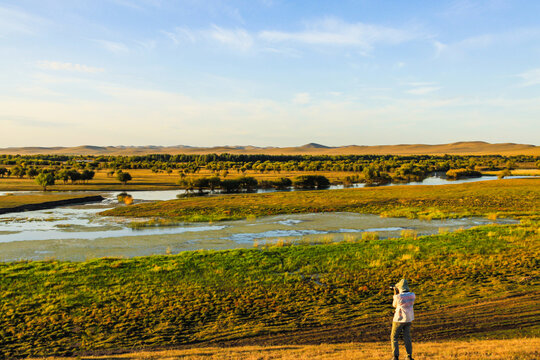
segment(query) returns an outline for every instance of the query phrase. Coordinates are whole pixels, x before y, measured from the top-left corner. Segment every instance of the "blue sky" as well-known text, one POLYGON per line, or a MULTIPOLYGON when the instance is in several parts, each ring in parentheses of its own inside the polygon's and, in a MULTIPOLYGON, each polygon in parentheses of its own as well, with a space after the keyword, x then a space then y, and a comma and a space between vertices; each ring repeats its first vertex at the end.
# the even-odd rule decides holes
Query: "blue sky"
POLYGON ((226 145, 292 146, 313 142, 334 146, 356 144, 442 143, 472 140, 540 144, 540 1, 529 0, 383 1, 295 1, 265 0, 237 1, 97 0, 91 1, 1 0, 0 13, 0 146, 152 145, 183 145, 203 146, 226 145))

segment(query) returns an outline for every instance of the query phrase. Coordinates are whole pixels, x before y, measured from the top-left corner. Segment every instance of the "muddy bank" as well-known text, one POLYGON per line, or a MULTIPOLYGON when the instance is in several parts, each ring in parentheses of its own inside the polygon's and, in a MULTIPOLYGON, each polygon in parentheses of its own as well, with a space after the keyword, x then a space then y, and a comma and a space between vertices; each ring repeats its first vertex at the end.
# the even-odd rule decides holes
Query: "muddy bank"
POLYGON ((0 215, 3 214, 17 212, 21 212, 38 210, 49 209, 62 206, 74 205, 95 202, 100 202, 105 199, 100 195, 93 195, 91 196, 79 197, 75 198, 59 200, 30 204, 26 204, 13 207, 5 208, 0 208, 0 215))

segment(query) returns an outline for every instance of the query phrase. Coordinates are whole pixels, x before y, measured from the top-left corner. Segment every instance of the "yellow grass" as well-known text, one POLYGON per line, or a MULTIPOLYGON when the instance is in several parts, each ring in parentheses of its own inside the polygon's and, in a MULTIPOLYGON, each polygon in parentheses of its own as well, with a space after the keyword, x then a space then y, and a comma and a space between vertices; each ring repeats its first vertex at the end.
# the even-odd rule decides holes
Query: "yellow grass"
MULTIPOLYGON (((511 170, 511 174, 515 176, 540 176, 540 169, 514 169, 516 170, 511 170)), ((496 175, 498 176, 502 171, 500 170, 496 170, 498 171, 482 171, 482 173, 490 175, 496 175)))
MULTIPOLYGON (((171 360, 206 360, 210 359, 245 360, 268 360, 272 359, 295 360, 307 359, 312 360, 348 360, 359 359, 366 360, 385 359, 391 357, 390 344, 386 343, 358 343, 336 344, 272 346, 254 346, 223 348, 212 347, 150 352, 140 352, 116 355, 100 356, 83 356, 76 359, 115 359, 148 360, 162 359, 171 360)), ((495 340, 451 341, 413 343, 414 360, 478 360, 482 359, 499 360, 507 359, 520 360, 540 359, 540 338, 527 338, 523 339, 495 340)), ((405 358, 404 349, 401 343, 400 352, 400 358, 405 358)), ((46 358, 51 360, 70 359, 74 358, 46 358)))
MULTIPOLYGON (((172 174, 162 173, 154 173, 148 169, 131 169, 123 171, 130 173, 133 179, 125 185, 121 184, 114 176, 107 176, 108 170, 100 170, 96 172, 94 178, 87 184, 69 184, 64 185, 62 181, 56 181, 55 185, 47 188, 51 190, 60 190, 64 191, 73 190, 86 190, 103 191, 110 190, 114 191, 129 190, 172 190, 181 188, 178 184, 180 177, 176 169, 172 174)), ((302 175, 324 175, 332 181, 343 179, 353 174, 350 172, 311 172, 307 171, 303 172, 298 171, 284 172, 273 172, 261 174, 250 170, 243 175, 254 177, 258 180, 271 180, 286 177, 292 178, 302 175)), ((41 190, 42 188, 33 179, 8 177, 10 178, 0 178, 0 190, 5 191, 28 190, 41 190)), ((195 175, 191 174, 187 177, 206 177, 215 176, 219 173, 214 173, 209 170, 204 169, 195 175)), ((234 171, 230 171, 226 179, 239 177, 244 174, 234 171)))

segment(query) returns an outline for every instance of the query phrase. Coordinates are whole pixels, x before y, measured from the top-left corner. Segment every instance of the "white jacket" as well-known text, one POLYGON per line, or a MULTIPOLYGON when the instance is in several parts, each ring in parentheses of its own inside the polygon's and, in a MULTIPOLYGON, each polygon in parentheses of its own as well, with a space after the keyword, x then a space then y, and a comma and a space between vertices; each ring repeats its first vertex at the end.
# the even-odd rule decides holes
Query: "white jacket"
POLYGON ((393 306, 396 308, 395 313, 393 320, 395 322, 412 322, 414 319, 414 312, 413 307, 415 299, 415 294, 411 292, 405 292, 393 296, 393 306))

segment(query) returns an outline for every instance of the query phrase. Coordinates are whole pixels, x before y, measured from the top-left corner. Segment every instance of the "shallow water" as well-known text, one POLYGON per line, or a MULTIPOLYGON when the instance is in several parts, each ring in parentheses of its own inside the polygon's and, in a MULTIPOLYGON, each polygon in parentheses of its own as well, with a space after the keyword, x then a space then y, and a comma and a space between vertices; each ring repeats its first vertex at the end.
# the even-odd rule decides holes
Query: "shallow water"
MULTIPOLYGON (((186 250, 248 248, 253 247, 255 243, 271 243, 279 240, 290 241, 297 241, 301 239, 309 241, 320 241, 324 240, 337 241, 361 237, 363 232, 377 232, 381 238, 399 236, 402 230, 409 229, 415 231, 420 235, 437 233, 442 228, 452 231, 456 229, 491 223, 492 221, 482 218, 475 218, 423 221, 400 218, 382 218, 376 215, 345 213, 327 213, 284 215, 266 217, 254 220, 229 221, 210 224, 206 223, 185 224, 169 227, 158 227, 135 230, 127 227, 128 220, 95 216, 100 209, 85 209, 63 208, 62 212, 66 218, 48 218, 59 214, 42 212, 22 223, 33 228, 19 231, 5 223, 0 223, 0 261, 12 261, 22 259, 40 260, 50 258, 79 261, 102 256, 129 257, 181 252, 186 250), (57 225, 70 223, 75 225, 65 228, 57 225), (79 216, 76 220, 72 216, 79 216)), ((502 220, 497 222, 507 223, 514 222, 510 220, 502 220)))
MULTIPOLYGON (((345 213, 327 213, 284 215, 265 217, 258 219, 212 223, 190 223, 173 226, 132 229, 128 226, 132 219, 98 216, 99 212, 117 205, 117 192, 101 193, 105 198, 104 202, 44 210, 0 215, 0 261, 12 261, 22 259, 39 260, 49 258, 78 261, 103 256, 128 257, 203 249, 228 249, 240 247, 252 247, 255 242, 273 242, 279 240, 296 241, 300 239, 315 240, 326 237, 337 241, 357 236, 361 238, 362 232, 378 232, 381 238, 399 236, 402 230, 410 229, 421 235, 437 233, 441 228, 452 230, 490 223, 488 219, 476 218, 425 221, 400 218, 382 218, 376 215, 345 213)), ((167 190, 163 191, 129 191, 135 202, 175 199, 184 190, 167 190)), ((405 185, 438 185, 496 179, 495 175, 478 178, 450 181, 433 176, 421 182, 405 185)), ((499 220, 498 223, 511 223, 513 220, 499 220)), ((17 194, 28 193, 37 194, 42 192, 17 192, 17 194)), ((363 183, 353 187, 364 187, 363 183)), ((333 186, 333 190, 344 186, 333 186)))
MULTIPOLYGON (((127 192, 133 197, 135 202, 148 201, 162 201, 176 199, 178 195, 186 194, 186 191, 182 189, 176 190, 131 190, 127 192)), ((476 178, 470 178, 455 180, 448 180, 444 177, 434 176, 428 177, 421 182, 397 183, 392 183, 379 186, 407 186, 430 185, 444 185, 466 183, 493 180, 497 180, 498 176, 488 175, 476 178)), ((84 194, 93 193, 100 194, 106 198, 102 204, 103 205, 117 204, 116 197, 121 192, 107 192, 91 191, 87 192, 83 191, 60 191, 57 193, 68 194, 84 194)), ((44 193, 40 191, 0 191, 0 196, 8 194, 15 194, 19 195, 28 194, 32 194, 37 195, 44 193)), ((359 183, 348 186, 342 185, 332 185, 327 190, 334 190, 348 188, 361 188, 366 186, 366 184, 359 183)), ((264 193, 280 191, 275 189, 258 189, 255 193, 264 193)), ((505 179, 534 178, 539 178, 534 176, 509 176, 505 179)), ((304 191, 300 190, 290 189, 289 191, 304 191)), ((54 191, 48 193, 56 193, 54 191)))

